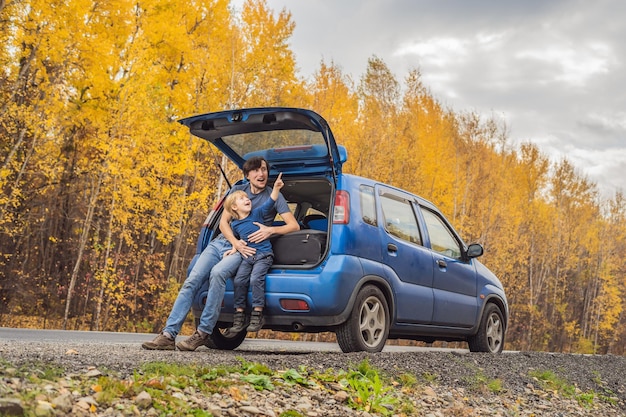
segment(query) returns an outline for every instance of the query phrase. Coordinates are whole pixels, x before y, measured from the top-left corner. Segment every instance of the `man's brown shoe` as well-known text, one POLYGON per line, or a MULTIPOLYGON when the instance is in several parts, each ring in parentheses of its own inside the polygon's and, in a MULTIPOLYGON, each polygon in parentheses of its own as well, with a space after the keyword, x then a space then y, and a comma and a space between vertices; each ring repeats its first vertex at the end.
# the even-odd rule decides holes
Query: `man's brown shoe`
POLYGON ((184 351, 195 351, 199 347, 205 345, 209 335, 202 335, 197 329, 193 335, 186 339, 176 344, 179 350, 184 351))
POLYGON ((175 340, 161 333, 156 338, 151 341, 145 342, 141 345, 144 349, 153 350, 175 350, 175 340))

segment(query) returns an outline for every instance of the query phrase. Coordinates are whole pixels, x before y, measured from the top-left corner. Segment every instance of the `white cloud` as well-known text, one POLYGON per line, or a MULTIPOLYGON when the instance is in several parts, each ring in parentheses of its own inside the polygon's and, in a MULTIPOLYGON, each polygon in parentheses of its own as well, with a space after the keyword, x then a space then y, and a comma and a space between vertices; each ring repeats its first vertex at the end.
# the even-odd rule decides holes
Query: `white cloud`
POLYGON ((399 56, 408 55, 415 55, 433 65, 444 67, 455 61, 458 61, 467 55, 468 43, 469 42, 454 38, 430 38, 422 41, 407 43, 400 46, 393 55, 399 56))
POLYGON ((606 133, 619 135, 620 139, 626 142, 626 111, 616 111, 614 112, 608 112, 602 113, 592 112, 588 114, 586 120, 583 121, 584 124, 592 128, 600 129, 606 133))
POLYGON ((291 42, 303 76, 308 78, 314 73, 322 59, 338 64, 346 74, 357 80, 365 73, 368 59, 374 55, 382 59, 401 81, 411 69, 419 68, 424 82, 436 98, 457 111, 475 111, 483 115, 502 114, 514 143, 533 141, 547 154, 565 156, 604 189, 626 189, 626 82, 625 56, 626 52, 626 2, 619 0, 605 0, 594 2, 564 0, 511 2, 451 0, 444 2, 431 2, 404 0, 318 0, 314 1, 268 0, 268 6, 277 11, 286 8, 291 11, 296 27, 291 42))
MULTIPOLYGON (((609 69, 611 50, 608 45, 600 43, 590 43, 588 44, 573 46, 553 44, 538 48, 525 50, 517 53, 515 57, 521 60, 527 59, 554 66, 561 70, 554 74, 554 81, 561 81, 576 86, 584 85, 589 79, 599 74, 607 73, 609 69)), ((545 82, 552 82, 548 78, 545 82)))

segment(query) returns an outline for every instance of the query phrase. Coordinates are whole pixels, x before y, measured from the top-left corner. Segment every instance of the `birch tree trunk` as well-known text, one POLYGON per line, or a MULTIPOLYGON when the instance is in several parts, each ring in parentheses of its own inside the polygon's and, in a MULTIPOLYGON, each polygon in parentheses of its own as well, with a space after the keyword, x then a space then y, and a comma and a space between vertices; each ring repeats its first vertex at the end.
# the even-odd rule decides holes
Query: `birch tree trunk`
POLYGON ((105 172, 101 171, 97 180, 93 187, 88 209, 79 243, 79 248, 76 262, 73 269, 67 294, 65 310, 62 329, 66 330, 71 302, 73 297, 73 293, 80 268, 84 251, 89 237, 93 215, 98 197, 100 187, 104 173, 105 172))

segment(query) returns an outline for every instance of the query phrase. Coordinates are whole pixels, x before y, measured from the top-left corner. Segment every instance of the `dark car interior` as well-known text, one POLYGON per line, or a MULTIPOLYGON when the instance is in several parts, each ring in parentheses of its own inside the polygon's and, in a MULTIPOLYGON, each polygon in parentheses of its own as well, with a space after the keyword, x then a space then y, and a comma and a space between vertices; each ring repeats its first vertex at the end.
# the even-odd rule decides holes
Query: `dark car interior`
POLYGON ((325 179, 296 179, 285 180, 285 186, 281 190, 302 230, 285 235, 273 237, 272 242, 274 254, 274 265, 293 265, 311 266, 317 264, 322 258, 326 250, 327 236, 329 226, 328 219, 330 211, 332 188, 331 184, 325 179))

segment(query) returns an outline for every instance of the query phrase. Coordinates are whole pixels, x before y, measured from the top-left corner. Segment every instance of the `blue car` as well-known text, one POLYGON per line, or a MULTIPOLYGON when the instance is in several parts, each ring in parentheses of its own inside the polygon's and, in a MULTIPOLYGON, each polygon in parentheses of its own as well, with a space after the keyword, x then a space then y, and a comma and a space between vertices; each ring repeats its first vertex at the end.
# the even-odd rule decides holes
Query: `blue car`
MULTIPOLYGON (((504 289, 498 278, 476 259, 483 254, 483 247, 476 243, 467 245, 437 208, 425 199, 387 184, 341 172, 348 156, 346 149, 336 143, 329 125, 321 116, 310 110, 293 108, 250 108, 203 114, 179 120, 192 134, 213 144, 239 167, 251 156, 263 156, 270 163, 270 179, 282 172, 285 185, 281 190, 302 230, 272 239, 276 259, 266 278, 265 328, 285 332, 334 332, 342 352, 380 352, 388 339, 405 339, 423 341, 467 341, 470 351, 499 353, 503 349, 509 311, 504 289)), ((229 279, 219 320, 207 346, 219 349, 236 349, 246 337, 245 330, 235 335, 225 330, 231 326, 234 314, 232 281, 229 279)), ((222 207, 219 203, 206 220, 199 238, 196 257, 217 234, 222 207)), ((206 285, 195 297, 193 309, 195 316, 199 317, 207 291, 206 285)))

